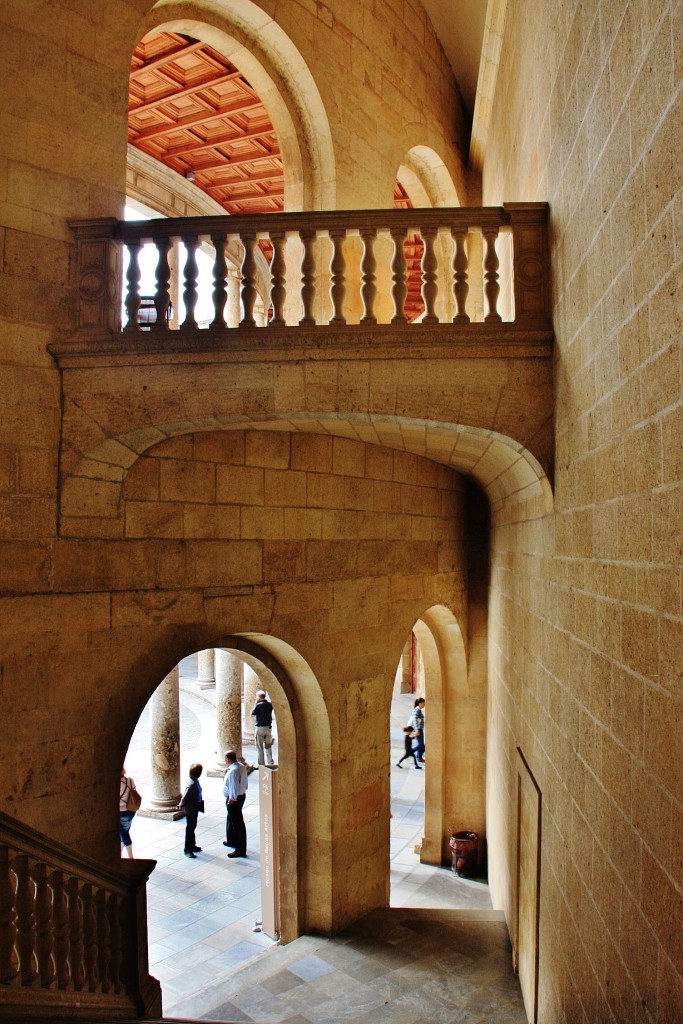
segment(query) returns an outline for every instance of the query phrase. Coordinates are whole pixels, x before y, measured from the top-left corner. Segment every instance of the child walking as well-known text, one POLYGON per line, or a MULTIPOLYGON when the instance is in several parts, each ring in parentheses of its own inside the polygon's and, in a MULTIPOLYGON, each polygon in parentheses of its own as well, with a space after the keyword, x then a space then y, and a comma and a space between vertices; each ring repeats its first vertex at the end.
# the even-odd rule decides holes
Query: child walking
POLYGON ((404 737, 405 753, 397 763, 397 767, 402 768, 402 762, 408 758, 412 757, 416 770, 422 770, 420 765, 418 764, 417 757, 413 749, 413 740, 416 736, 411 725, 403 727, 404 737))

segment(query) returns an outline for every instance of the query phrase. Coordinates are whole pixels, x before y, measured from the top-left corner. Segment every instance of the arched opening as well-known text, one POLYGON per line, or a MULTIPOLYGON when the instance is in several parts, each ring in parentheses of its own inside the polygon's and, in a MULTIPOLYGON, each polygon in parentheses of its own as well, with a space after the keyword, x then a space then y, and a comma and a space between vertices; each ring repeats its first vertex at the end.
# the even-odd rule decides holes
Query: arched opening
POLYGON ((395 679, 391 716, 392 738, 392 906, 405 905, 405 899, 419 900, 414 905, 478 906, 485 909, 491 906, 485 879, 485 741, 486 703, 485 680, 473 686, 463 635, 454 614, 442 605, 430 607, 415 623, 405 647, 395 679), (442 871, 429 872, 419 869, 422 864, 438 869, 452 865, 450 837, 461 830, 477 831, 481 843, 476 871, 468 871, 473 883, 457 886, 449 884, 442 871), (414 734, 422 715, 424 719, 422 743, 414 734), (406 878, 402 871, 412 861, 412 870, 406 878))
POLYGON ((325 765, 329 773, 329 731, 316 680, 302 658, 288 644, 260 634, 222 636, 215 650, 213 676, 201 667, 208 650, 185 656, 153 693, 132 736, 125 767, 143 793, 143 805, 131 828, 136 857, 157 859, 158 865, 148 884, 151 971, 162 981, 166 1009, 182 1010, 209 981, 215 983, 278 939, 287 943, 299 935, 306 920, 306 930, 329 929, 329 898, 326 907, 319 880, 313 898, 307 878, 314 850, 319 872, 325 873, 324 830, 330 814, 318 816, 330 787, 325 785, 325 765), (218 654, 239 665, 244 679, 238 737, 230 745, 240 752, 249 769, 244 815, 248 835, 247 858, 226 859, 226 804, 222 793, 225 731, 221 716, 226 700, 218 654), (264 875, 263 776, 259 773, 250 712, 256 689, 264 689, 273 705, 277 738, 277 768, 269 775, 283 813, 277 817, 277 838, 272 847, 276 863, 264 875), (184 847, 185 821, 175 810, 192 762, 201 762, 205 814, 199 816, 195 842, 201 847, 189 861, 184 847), (175 760, 175 795, 166 801, 154 788, 159 784, 155 764, 175 760), (276 932, 265 935, 265 920, 276 921, 276 932), (188 973, 188 958, 204 967, 188 973), (176 711, 169 706, 175 686, 176 711), (273 908, 264 904, 271 898, 278 902, 273 908), (264 921, 264 933, 255 926, 264 921))

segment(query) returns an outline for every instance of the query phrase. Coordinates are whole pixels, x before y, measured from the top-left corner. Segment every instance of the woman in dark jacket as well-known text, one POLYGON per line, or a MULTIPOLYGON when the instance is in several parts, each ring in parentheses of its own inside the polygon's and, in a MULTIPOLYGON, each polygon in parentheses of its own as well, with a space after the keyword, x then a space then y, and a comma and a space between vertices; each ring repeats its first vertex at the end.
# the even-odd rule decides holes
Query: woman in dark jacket
POLYGON ((195 833, 199 810, 203 810, 203 803, 202 790, 198 780, 204 767, 200 764, 192 764, 189 770, 189 780, 177 810, 185 810, 186 823, 184 853, 186 857, 195 858, 195 854, 201 851, 201 847, 196 845, 195 833))

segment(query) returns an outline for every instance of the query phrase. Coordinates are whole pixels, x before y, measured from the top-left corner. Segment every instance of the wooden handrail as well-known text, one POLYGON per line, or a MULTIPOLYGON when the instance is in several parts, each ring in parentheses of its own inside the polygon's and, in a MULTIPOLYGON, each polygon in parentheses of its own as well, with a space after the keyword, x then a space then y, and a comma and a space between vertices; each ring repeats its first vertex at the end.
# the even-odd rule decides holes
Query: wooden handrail
POLYGON ((127 861, 116 871, 78 853, 6 815, 0 813, 0 1017, 14 1014, 26 1016, 28 1008, 34 1016, 92 1016, 95 1011, 117 1017, 129 1016, 133 1013, 150 1015, 161 1014, 161 993, 159 983, 149 975, 147 958, 146 883, 156 862, 148 860, 127 861))

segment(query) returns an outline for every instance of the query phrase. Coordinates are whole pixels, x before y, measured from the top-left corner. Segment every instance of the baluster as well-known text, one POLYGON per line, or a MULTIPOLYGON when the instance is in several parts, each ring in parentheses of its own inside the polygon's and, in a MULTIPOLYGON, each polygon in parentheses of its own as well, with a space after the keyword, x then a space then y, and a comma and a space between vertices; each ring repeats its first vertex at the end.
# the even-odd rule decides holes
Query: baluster
POLYGON ((12 983, 19 973, 18 959, 15 947, 16 931, 15 921, 16 917, 15 905, 16 887, 16 877, 11 867, 8 847, 2 845, 0 849, 0 984, 7 985, 12 983))
POLYGON ((299 234, 302 241, 304 250, 301 268, 302 278, 301 294, 303 309, 303 315, 300 321, 301 325, 309 326, 315 324, 314 310, 315 290, 315 268, 316 264, 313 246, 316 238, 316 231, 312 229, 302 229, 299 234))
POLYGON ((227 241, 226 236, 212 235, 211 239, 215 249, 215 256, 213 268, 213 286, 212 296, 214 308, 214 318, 210 327, 226 327, 224 314, 227 298, 227 286, 226 282, 227 270, 227 263, 225 255, 227 241))
POLYGON ((17 880, 16 908, 17 912, 17 938, 16 942, 22 986, 31 986, 38 976, 37 961, 35 953, 35 887, 30 874, 28 857, 22 853, 14 857, 13 865, 17 880))
POLYGON ((239 326, 244 327, 252 327, 256 326, 253 314, 254 306, 257 295, 256 282, 256 261, 255 257, 256 239, 255 234, 246 235, 241 239, 244 250, 242 265, 242 287, 241 292, 243 316, 239 326))
POLYGON ((62 990, 70 988, 71 976, 69 962, 69 922, 66 895, 64 889, 64 879, 61 871, 54 870, 49 879, 53 895, 54 954, 58 988, 62 990))
POLYGON ((82 886, 81 893, 83 908, 83 934, 85 970, 88 988, 92 993, 98 989, 98 976, 97 965, 98 959, 97 936, 97 925, 93 900, 92 884, 87 883, 82 886))
POLYGON ((364 314, 361 318, 361 322, 369 324, 376 324, 377 320, 374 314, 374 305, 377 292, 376 285, 376 260, 374 254, 374 244, 376 237, 376 229, 362 229, 360 233, 363 243, 364 250, 361 262, 361 297, 364 309, 364 314))
POLYGON ((331 229, 329 235, 332 245, 332 254, 329 267, 331 283, 330 288, 330 296, 333 308, 333 315, 330 321, 331 324, 346 324, 346 319, 343 313, 343 307, 346 291, 346 263, 343 251, 343 245, 346 234, 345 229, 331 229))
POLYGON ((42 988, 48 988, 52 987, 56 974, 53 954, 54 932, 52 893, 47 880, 47 866, 43 863, 36 863, 31 873, 35 886, 36 928, 36 942, 38 967, 42 988))
POLYGON ((270 326, 284 326, 286 322, 284 316, 284 305, 286 294, 285 282, 286 264, 284 253, 286 241, 285 232, 269 232, 273 250, 270 268, 271 276, 270 301, 274 313, 270 321, 270 326))
POLYGON ((110 974, 114 993, 120 993, 123 987, 121 977, 121 973, 123 961, 122 932, 120 918, 121 907, 118 896, 113 893, 108 897, 107 905, 110 939, 110 974))
POLYGON ((455 245, 452 267, 453 273, 453 292, 455 300, 456 312, 453 318, 453 322, 469 322, 470 318, 466 311, 466 301, 469 290, 468 277, 468 261, 465 244, 468 231, 452 228, 451 232, 455 245))
POLYGON ((195 316, 195 311, 198 299, 198 291, 197 284, 198 276, 197 249, 199 245, 199 239, 195 236, 184 236, 182 240, 187 250, 187 255, 184 268, 184 284, 183 299, 186 312, 182 327, 190 329, 197 329, 198 325, 195 316))
POLYGON ((167 316, 170 304, 170 266, 168 256, 171 246, 171 239, 154 239, 158 254, 158 260, 155 274, 156 282, 156 291, 154 297, 154 304, 156 311, 156 321, 152 328, 162 331, 168 330, 168 323, 167 316))
POLYGON ((139 241, 126 242, 129 254, 129 261, 126 274, 127 284, 127 291, 125 301, 127 320, 124 332, 139 333, 141 329, 138 319, 138 313, 141 301, 140 291, 139 287, 141 276, 139 261, 141 245, 139 241))
POLYGON ((437 269, 438 265, 435 250, 435 244, 437 229, 431 227, 421 230, 424 247, 421 263, 422 277, 422 284, 421 291, 425 307, 425 312, 421 321, 424 325, 438 323, 438 318, 435 313, 435 305, 438 291, 437 284, 437 269))
POLYGON ((79 887, 78 878, 70 877, 67 882, 69 927, 69 955, 71 976, 74 990, 81 991, 85 985, 85 973, 83 961, 83 923, 82 904, 79 893, 79 887))
POLYGON ((501 317, 497 311, 497 304, 500 288, 498 281, 498 272, 499 262, 495 248, 496 241, 498 234, 498 227, 485 229, 482 231, 486 244, 484 260, 484 290, 488 306, 488 311, 484 318, 485 322, 501 322, 501 317))
POLYGON ((110 971, 111 958, 110 949, 110 930, 107 912, 107 894, 105 890, 99 888, 96 893, 95 900, 97 919, 98 973, 102 992, 109 992, 112 987, 110 971))
POLYGON ((391 322, 395 324, 405 324, 407 320, 405 313, 405 303, 407 296, 407 262, 405 256, 404 245, 407 234, 407 229, 401 228, 392 228, 391 233, 394 246, 394 251, 391 266, 393 284, 392 289, 392 297, 394 305, 394 315, 391 322))

